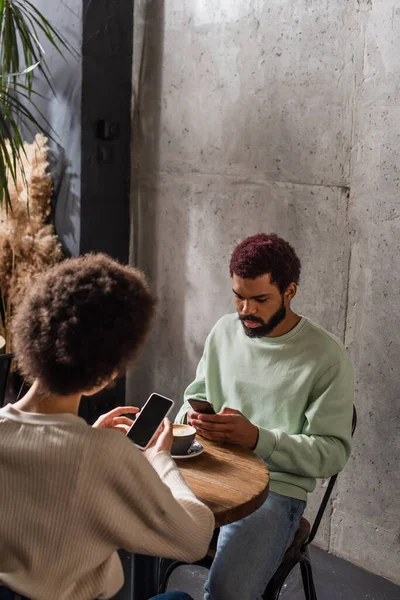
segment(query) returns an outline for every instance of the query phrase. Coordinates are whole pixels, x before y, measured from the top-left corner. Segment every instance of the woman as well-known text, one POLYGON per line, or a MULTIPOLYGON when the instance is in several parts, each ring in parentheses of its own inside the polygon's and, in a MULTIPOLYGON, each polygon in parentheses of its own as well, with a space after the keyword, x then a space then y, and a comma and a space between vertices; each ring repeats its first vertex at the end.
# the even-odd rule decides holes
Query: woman
MULTIPOLYGON (((197 499, 186 485, 170 455, 172 440, 171 424, 167 420, 150 448, 142 453, 116 428, 133 422, 122 414, 136 413, 138 409, 132 406, 123 406, 103 415, 91 428, 77 415, 81 396, 92 396, 111 382, 135 357, 149 330, 155 305, 142 273, 132 268, 123 266, 103 255, 88 255, 62 262, 36 281, 15 314, 13 325, 14 348, 20 371, 32 384, 28 392, 21 400, 0 410, 0 582, 3 594, 19 595, 35 600, 101 600, 113 597, 123 584, 123 574, 117 551, 121 548, 131 552, 169 557, 192 562, 204 557, 213 532, 214 520, 211 511, 197 499)), ((191 598, 185 595, 176 598, 191 598)))

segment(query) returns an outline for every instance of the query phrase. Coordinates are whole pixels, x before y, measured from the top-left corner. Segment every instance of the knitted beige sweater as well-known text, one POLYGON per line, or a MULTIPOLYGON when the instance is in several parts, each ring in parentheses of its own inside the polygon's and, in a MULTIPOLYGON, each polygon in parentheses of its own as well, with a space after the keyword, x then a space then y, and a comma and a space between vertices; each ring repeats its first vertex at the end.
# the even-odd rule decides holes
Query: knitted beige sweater
POLYGON ((137 553, 178 558, 191 563, 205 555, 214 529, 214 519, 210 510, 198 500, 186 485, 175 463, 167 452, 158 453, 151 464, 133 444, 118 431, 89 427, 84 420, 71 414, 44 415, 22 412, 9 405, 0 410, 0 582, 33 600, 87 600, 112 597, 124 583, 122 569, 116 550, 123 549, 137 553))

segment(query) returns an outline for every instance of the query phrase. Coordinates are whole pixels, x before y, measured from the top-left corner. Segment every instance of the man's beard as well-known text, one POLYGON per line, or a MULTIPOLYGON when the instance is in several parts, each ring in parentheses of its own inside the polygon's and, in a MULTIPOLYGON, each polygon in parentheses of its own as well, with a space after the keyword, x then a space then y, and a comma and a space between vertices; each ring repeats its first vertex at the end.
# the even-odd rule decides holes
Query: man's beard
POLYGON ((286 315, 286 308, 284 304, 284 300, 282 296, 282 301, 281 305, 271 318, 266 322, 259 317, 251 316, 244 316, 239 314, 239 318, 242 323, 245 333, 249 337, 253 338, 257 338, 264 337, 268 335, 285 319, 286 315), (259 327, 254 328, 250 328, 245 326, 244 321, 250 321, 260 323, 259 327))

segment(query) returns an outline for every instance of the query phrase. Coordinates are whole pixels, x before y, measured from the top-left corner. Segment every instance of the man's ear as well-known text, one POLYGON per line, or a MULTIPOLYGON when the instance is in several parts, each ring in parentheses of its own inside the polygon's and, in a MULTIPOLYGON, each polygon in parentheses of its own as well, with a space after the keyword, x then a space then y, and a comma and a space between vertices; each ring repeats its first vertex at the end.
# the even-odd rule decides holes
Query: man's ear
POLYGON ((284 297, 287 302, 290 302, 295 296, 297 291, 297 287, 296 283, 293 282, 289 284, 289 285, 284 293, 284 297))

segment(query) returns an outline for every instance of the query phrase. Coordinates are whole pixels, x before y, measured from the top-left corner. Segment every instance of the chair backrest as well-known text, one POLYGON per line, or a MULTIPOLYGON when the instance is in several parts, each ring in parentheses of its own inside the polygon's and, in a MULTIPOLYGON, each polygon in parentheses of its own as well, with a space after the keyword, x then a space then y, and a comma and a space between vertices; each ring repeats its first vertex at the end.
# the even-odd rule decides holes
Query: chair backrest
MULTIPOLYGON (((330 479, 315 519, 311 529, 310 534, 305 545, 305 546, 311 543, 314 539, 317 532, 324 513, 332 492, 335 483, 338 476, 338 474, 334 474, 330 479)), ((355 407, 353 405, 352 430, 352 435, 353 437, 356 428, 357 422, 357 415, 355 407)))
POLYGON ((0 407, 2 407, 4 403, 5 394, 8 377, 13 356, 12 354, 1 354, 0 357, 0 407))

